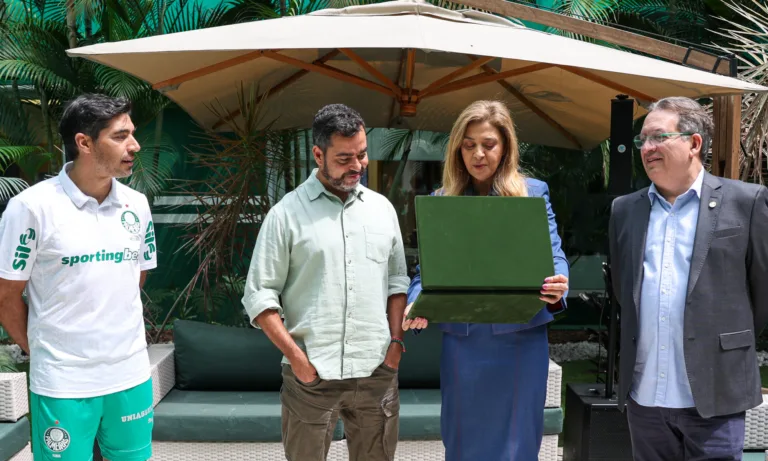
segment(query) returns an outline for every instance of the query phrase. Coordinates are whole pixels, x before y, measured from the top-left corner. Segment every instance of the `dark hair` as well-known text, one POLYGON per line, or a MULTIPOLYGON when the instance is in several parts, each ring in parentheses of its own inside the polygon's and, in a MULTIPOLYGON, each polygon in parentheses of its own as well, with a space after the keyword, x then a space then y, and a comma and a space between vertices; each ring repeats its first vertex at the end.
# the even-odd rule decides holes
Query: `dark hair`
POLYGON ((124 98, 115 98, 99 94, 84 94, 69 102, 64 109, 59 126, 59 132, 63 141, 67 160, 74 160, 79 156, 79 152, 74 138, 79 132, 89 136, 95 141, 103 129, 107 127, 114 118, 123 114, 130 115, 132 107, 131 102, 124 98))
POLYGON ((335 133, 347 138, 355 136, 365 125, 361 115, 353 109, 343 104, 330 104, 320 109, 317 113, 314 118, 312 127, 313 131, 313 143, 321 149, 324 154, 331 143, 331 138, 335 133))

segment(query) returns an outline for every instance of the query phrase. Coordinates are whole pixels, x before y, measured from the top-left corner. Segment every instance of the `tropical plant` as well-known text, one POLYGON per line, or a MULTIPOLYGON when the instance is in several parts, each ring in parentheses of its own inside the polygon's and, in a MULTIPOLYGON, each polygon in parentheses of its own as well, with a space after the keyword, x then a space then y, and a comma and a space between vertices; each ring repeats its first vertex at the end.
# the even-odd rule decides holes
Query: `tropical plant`
POLYGON ((5 348, 0 348, 0 373, 14 373, 19 372, 19 370, 9 351, 5 348))
MULTIPOLYGON (((223 23, 228 6, 223 2, 213 7, 205 7, 201 1, 181 0, 141 0, 77 1, 42 0, 33 2, 21 2, 0 12, 7 20, 0 23, 0 80, 13 82, 13 89, 0 89, 0 146, 4 147, 0 155, 0 170, 4 171, 14 162, 29 174, 33 167, 42 168, 47 162, 50 173, 61 167, 63 160, 55 127, 63 106, 67 101, 82 93, 96 92, 129 98, 133 104, 132 118, 142 139, 143 150, 138 159, 136 173, 127 183, 150 196, 159 192, 171 175, 171 169, 176 158, 170 143, 162 135, 162 114, 170 101, 143 81, 119 71, 87 60, 68 58, 66 50, 76 46, 108 41, 126 40, 170 32, 178 32, 214 26, 223 23), (42 122, 43 129, 39 134, 29 129, 29 113, 42 122), (22 97, 18 91, 18 82, 25 82, 32 96, 22 97), (154 137, 144 132, 146 125, 155 120, 154 137)), ((6 199, 28 185, 24 178, 3 178, 0 182, 0 199, 6 199)))
POLYGON ((412 150, 420 144, 426 149, 441 152, 445 152, 449 138, 449 133, 430 132, 417 130, 397 129, 382 129, 384 132, 381 142, 382 160, 389 161, 399 159, 399 164, 390 188, 386 194, 391 202, 395 201, 396 196, 399 191, 398 185, 400 184, 403 172, 408 161, 409 156, 412 150))
POLYGON ((262 220, 280 194, 286 191, 286 169, 292 165, 293 159, 288 141, 295 138, 294 134, 271 130, 272 121, 264 120, 264 103, 266 95, 261 96, 255 87, 246 88, 241 86, 238 92, 238 108, 242 116, 235 121, 226 115, 232 111, 217 100, 208 107, 217 118, 224 120, 231 135, 201 129, 199 145, 189 151, 187 163, 197 169, 200 179, 178 180, 175 191, 185 196, 191 196, 198 209, 197 219, 184 227, 187 233, 179 250, 197 259, 197 267, 194 274, 158 328, 160 332, 175 313, 178 305, 184 306, 193 301, 203 305, 207 313, 221 305, 218 301, 241 298, 252 249, 262 220))
MULTIPOLYGON (((734 54, 740 62, 739 77, 760 85, 768 85, 768 42, 765 37, 768 32, 768 5, 754 0, 747 2, 740 2, 733 0, 727 0, 723 3, 741 20, 718 18, 724 24, 715 32, 726 40, 729 44, 720 47, 725 51, 734 54)), ((768 147, 768 93, 746 94, 742 102, 742 153, 740 161, 740 176, 742 180, 763 184, 768 173, 766 155, 768 147)))

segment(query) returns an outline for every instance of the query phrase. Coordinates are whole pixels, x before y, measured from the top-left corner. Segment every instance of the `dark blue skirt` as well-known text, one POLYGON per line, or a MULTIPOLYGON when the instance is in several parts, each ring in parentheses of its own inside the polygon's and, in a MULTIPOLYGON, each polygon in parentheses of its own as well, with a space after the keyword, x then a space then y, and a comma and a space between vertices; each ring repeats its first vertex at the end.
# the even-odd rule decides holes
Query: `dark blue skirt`
POLYGON ((441 393, 442 397, 441 432, 446 451, 446 461, 537 461, 543 433, 543 419, 548 371, 548 342, 546 325, 508 334, 493 335, 490 324, 470 324, 468 337, 443 333, 441 365, 441 393))

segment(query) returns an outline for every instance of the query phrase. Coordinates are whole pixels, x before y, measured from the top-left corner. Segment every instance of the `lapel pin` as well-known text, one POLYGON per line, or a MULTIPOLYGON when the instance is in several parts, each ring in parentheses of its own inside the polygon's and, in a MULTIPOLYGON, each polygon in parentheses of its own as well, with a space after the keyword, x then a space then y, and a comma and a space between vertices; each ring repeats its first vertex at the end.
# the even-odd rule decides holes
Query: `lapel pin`
POLYGON ((714 201, 710 201, 712 202, 709 202, 709 208, 711 209, 716 208, 714 207, 718 204, 714 201))

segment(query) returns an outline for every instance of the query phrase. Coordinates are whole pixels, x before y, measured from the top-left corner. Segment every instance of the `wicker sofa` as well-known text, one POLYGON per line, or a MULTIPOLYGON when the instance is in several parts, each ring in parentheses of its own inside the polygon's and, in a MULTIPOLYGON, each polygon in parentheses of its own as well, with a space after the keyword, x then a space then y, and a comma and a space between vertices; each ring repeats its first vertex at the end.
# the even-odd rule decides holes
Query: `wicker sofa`
POLYGON ((28 400, 27 381, 25 373, 0 373, 0 461, 33 461, 30 443, 30 424, 26 416, 29 410, 28 400))
MULTIPOLYGON (((153 461, 249 460, 270 461, 284 460, 281 438, 281 412, 279 396, 281 381, 280 364, 281 354, 260 330, 219 326, 187 321, 176 321, 173 345, 155 345, 150 347, 155 393, 153 461)), ((428 329, 418 336, 408 335, 406 339, 407 352, 403 357, 400 370, 400 440, 396 456, 397 461, 444 460, 443 446, 440 437, 440 402, 439 379, 440 333, 437 329, 428 329)), ((551 361, 545 416, 545 435, 540 454, 539 461, 556 461, 558 434, 562 431, 561 386, 561 368, 551 361)), ((342 424, 338 421, 328 459, 346 461, 348 457, 342 424)))

